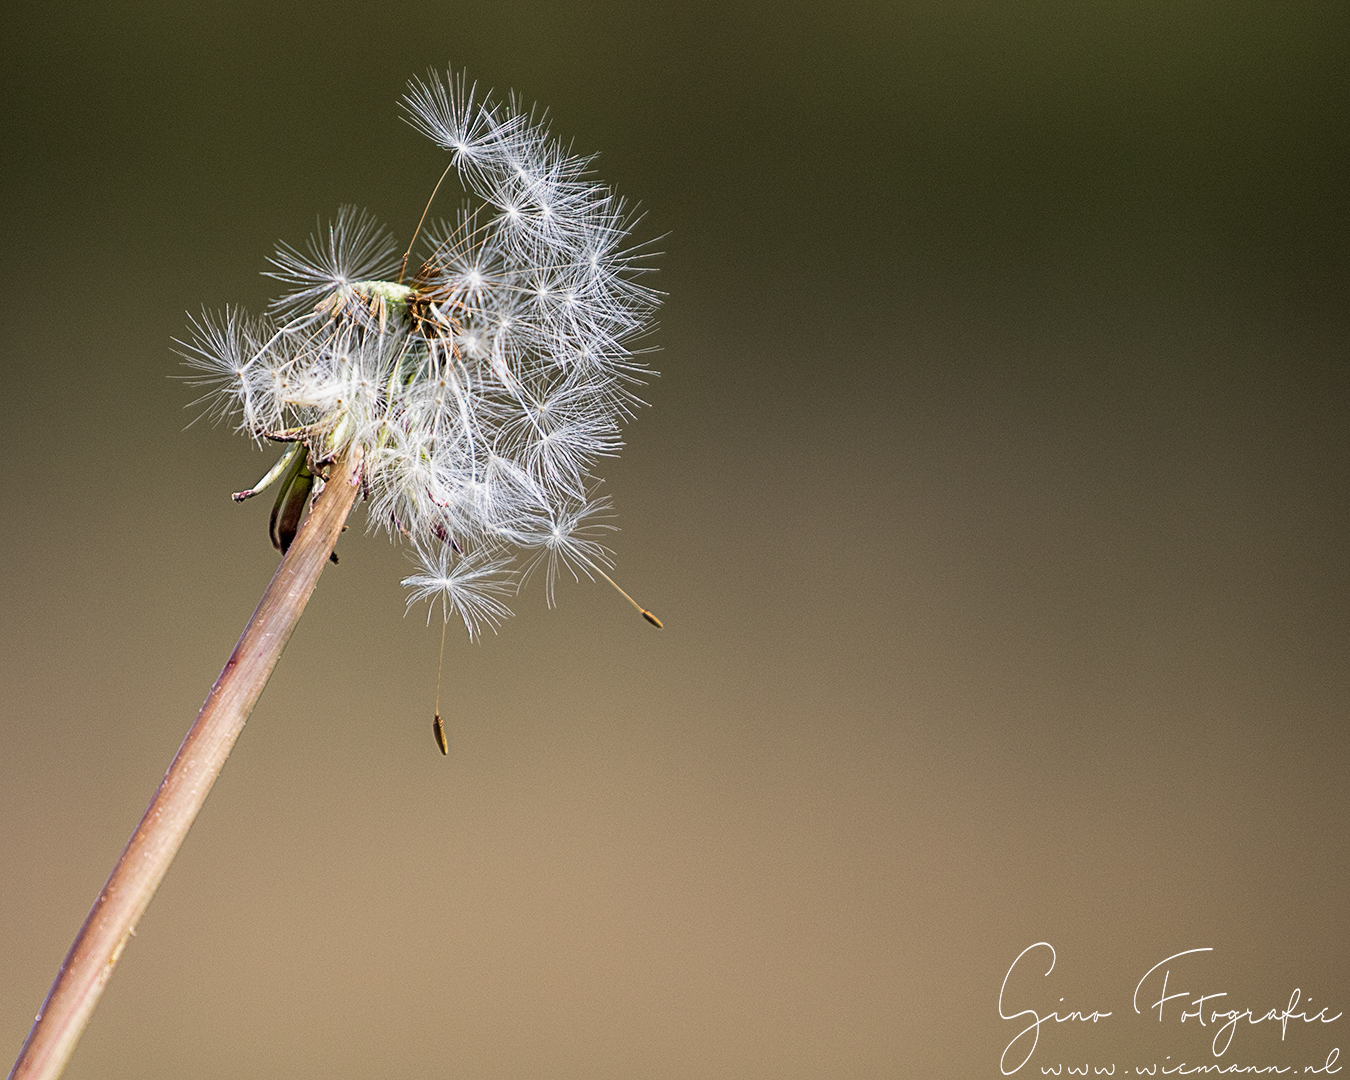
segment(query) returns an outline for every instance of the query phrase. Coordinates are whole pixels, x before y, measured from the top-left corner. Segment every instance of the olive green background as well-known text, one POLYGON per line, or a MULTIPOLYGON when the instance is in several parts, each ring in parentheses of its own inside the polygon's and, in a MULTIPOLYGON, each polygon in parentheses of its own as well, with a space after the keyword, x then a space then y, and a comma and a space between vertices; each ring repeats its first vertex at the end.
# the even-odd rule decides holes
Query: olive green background
MULTIPOLYGON (((605 486, 619 508, 618 579, 667 621, 656 633, 605 586, 565 586, 552 612, 534 586, 497 637, 446 645, 447 760, 430 735, 438 630, 402 612, 406 555, 382 538, 350 531, 213 794, 121 962, 67 1073, 69 1077, 991 1078, 1019 1024, 998 1019, 999 983, 1021 949, 1049 940, 1059 964, 1011 980, 1017 1008, 1111 1010, 1101 1025, 1049 1025, 1030 1065, 1208 1062, 1212 1028, 1135 1016, 1129 995, 1149 966, 1180 950, 1211 947, 1171 988, 1230 994, 1213 1007, 1348 1006, 1350 525, 1350 220, 1350 16, 1341 0, 553 4, 21 3, 3 25, 0 376, 5 492, 0 567, 0 1060, 12 1061, 66 949, 274 567, 263 503, 230 503, 271 461, 228 429, 195 424, 170 341, 200 307, 266 303, 265 255, 352 201, 408 236, 444 158, 398 118, 406 78, 448 62, 550 108, 557 129, 647 211, 642 232, 662 237, 660 371, 605 486)), ((1348 1020, 1243 1029, 1219 1064, 1318 1064, 1350 1038, 1348 1020)))

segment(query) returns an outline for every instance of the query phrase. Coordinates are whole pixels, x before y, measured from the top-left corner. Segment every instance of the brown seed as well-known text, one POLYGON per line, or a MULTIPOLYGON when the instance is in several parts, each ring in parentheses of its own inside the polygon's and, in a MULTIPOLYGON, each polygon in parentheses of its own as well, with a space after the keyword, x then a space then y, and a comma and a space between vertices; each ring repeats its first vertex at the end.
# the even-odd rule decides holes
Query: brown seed
POLYGON ((448 744, 441 716, 438 712, 434 717, 433 726, 433 733, 437 744, 440 750, 443 755, 448 755, 448 744))

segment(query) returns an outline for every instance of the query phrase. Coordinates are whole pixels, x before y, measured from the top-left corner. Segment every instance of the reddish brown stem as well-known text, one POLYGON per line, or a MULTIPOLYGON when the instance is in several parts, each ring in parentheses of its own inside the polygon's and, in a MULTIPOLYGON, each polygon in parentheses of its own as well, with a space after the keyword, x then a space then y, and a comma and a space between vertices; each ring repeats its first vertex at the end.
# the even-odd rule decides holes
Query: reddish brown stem
POLYGON ((122 951, 196 817, 296 625, 336 543, 360 489, 361 459, 358 451, 335 462, 328 483, 282 561, 144 815, 70 949, 10 1075, 10 1080, 52 1080, 62 1072, 122 951))

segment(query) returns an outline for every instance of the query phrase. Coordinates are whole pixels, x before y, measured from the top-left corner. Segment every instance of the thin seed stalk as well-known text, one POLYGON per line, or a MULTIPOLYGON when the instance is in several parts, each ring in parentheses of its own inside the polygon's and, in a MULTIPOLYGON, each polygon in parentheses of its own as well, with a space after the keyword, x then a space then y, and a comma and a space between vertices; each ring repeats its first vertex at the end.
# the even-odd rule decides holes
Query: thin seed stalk
POLYGON ((335 461, 329 479, 273 577, 138 826, 78 934, 39 1013, 10 1076, 10 1080, 51 1080, 61 1074, 125 945, 164 876, 246 722, 299 619, 353 507, 361 482, 361 456, 359 448, 335 461))

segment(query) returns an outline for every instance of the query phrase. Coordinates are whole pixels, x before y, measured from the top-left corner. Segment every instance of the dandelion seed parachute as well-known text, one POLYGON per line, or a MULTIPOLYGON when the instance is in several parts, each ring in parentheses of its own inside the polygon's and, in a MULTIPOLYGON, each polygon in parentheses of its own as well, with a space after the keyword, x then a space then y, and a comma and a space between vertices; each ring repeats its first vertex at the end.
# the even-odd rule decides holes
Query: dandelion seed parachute
POLYGON ((230 417, 253 438, 300 438, 315 463, 358 443, 364 451, 371 526, 408 539, 423 571, 405 578, 410 603, 440 600, 443 617, 460 616, 471 638, 510 614, 504 600, 541 564, 550 604, 559 570, 593 576, 611 565, 594 518, 609 502, 595 497, 595 461, 619 452, 621 424, 640 403, 633 389, 648 373, 634 352, 655 314, 660 295, 643 282, 651 252, 629 240, 636 218, 628 206, 590 174, 591 159, 575 155, 550 133, 545 117, 513 98, 503 103, 457 75, 433 73, 410 83, 403 104, 410 123, 447 151, 467 198, 453 219, 427 228, 419 262, 405 278, 394 239, 370 215, 349 206, 303 247, 279 246, 266 273, 288 287, 259 319, 234 309, 194 320, 182 349, 207 416, 230 417))

